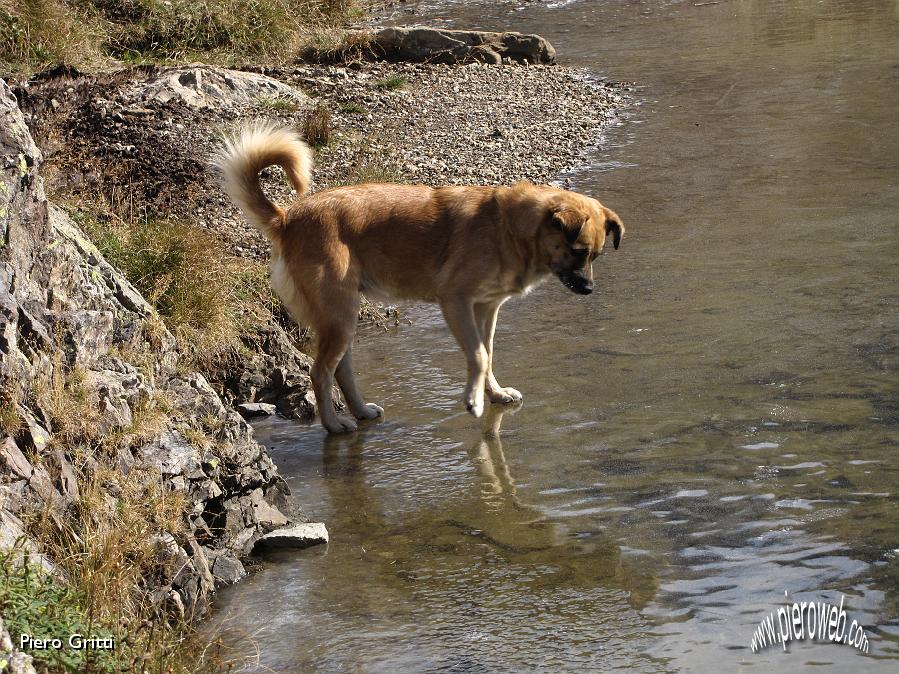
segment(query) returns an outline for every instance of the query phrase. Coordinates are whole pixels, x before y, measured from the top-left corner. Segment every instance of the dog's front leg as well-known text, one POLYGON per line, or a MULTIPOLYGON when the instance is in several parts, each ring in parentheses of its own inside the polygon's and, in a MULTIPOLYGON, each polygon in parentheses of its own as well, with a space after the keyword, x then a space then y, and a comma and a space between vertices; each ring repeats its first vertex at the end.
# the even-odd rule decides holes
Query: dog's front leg
POLYGON ((464 403, 468 411, 476 417, 480 417, 484 408, 484 393, 488 362, 487 350, 476 322, 473 303, 469 298, 455 297, 441 300, 441 308, 447 324, 466 356, 468 369, 468 379, 464 396, 464 403))
POLYGON ((522 401, 523 397, 521 393, 512 387, 501 387, 497 381, 493 372, 493 345, 498 311, 505 300, 492 304, 480 304, 475 307, 476 318, 488 355, 488 363, 485 384, 486 397, 493 403, 510 403, 522 401))

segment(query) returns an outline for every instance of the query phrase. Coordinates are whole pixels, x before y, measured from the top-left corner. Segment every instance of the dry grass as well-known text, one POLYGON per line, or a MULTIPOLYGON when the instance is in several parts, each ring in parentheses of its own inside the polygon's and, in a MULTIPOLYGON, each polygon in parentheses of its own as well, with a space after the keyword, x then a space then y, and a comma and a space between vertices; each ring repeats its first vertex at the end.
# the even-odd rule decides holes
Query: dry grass
POLYGON ((301 40, 300 55, 303 60, 318 63, 346 63, 364 60, 374 52, 374 36, 366 31, 348 30, 338 27, 325 25, 316 27, 304 34, 301 40))
POLYGON ((84 370, 78 367, 70 369, 62 362, 61 351, 55 351, 53 361, 53 367, 43 372, 32 382, 34 399, 38 408, 44 413, 50 426, 47 430, 51 432, 53 443, 64 448, 89 439, 100 441, 99 426, 101 418, 96 400, 86 384, 84 370))
POLYGON ((226 64, 250 61, 280 62, 294 58, 310 44, 320 41, 319 35, 331 31, 360 15, 361 7, 355 0, 219 0, 212 2, 189 0, 0 0, 0 72, 3 76, 28 73, 55 63, 91 68, 111 64, 113 60, 167 62, 187 59, 226 64))
POLYGON ((156 308, 168 327, 178 339, 189 365, 202 365, 238 344, 242 333, 256 322, 270 317, 275 300, 268 285, 265 265, 231 255, 219 240, 202 228, 186 222, 144 221, 129 222, 112 216, 98 216, 81 212, 74 215, 76 220, 111 264, 119 268, 144 297, 156 308))
POLYGON ((62 362, 61 350, 54 353, 52 367, 33 380, 31 395, 33 405, 43 413, 49 426, 48 430, 51 434, 51 445, 67 451, 73 447, 88 448, 98 457, 112 457, 119 448, 142 444, 154 438, 166 427, 168 422, 176 413, 169 399, 162 393, 158 391, 131 406, 132 422, 125 427, 104 431, 97 393, 88 383, 84 370, 77 366, 71 368, 62 362))
POLYGON ((303 137, 313 147, 321 147, 329 144, 332 132, 332 116, 327 104, 320 103, 313 108, 307 115, 304 120, 302 130, 303 137))
MULTIPOLYGON (((65 635, 82 624, 88 628, 84 633, 116 636, 116 651, 102 653, 102 658, 85 653, 85 660, 69 671, 121 672, 127 671, 176 672, 189 671, 178 659, 177 652, 183 628, 178 619, 164 614, 154 604, 147 588, 147 580, 171 574, 153 538, 162 532, 179 536, 185 528, 186 499, 183 493, 168 490, 153 471, 136 468, 125 477, 117 469, 100 465, 91 471, 93 451, 84 447, 69 448, 70 459, 78 474, 80 498, 69 511, 62 527, 56 526, 55 519, 36 513, 27 523, 31 534, 66 580, 65 586, 77 597, 75 616, 79 618, 75 625, 60 625, 65 635)), ((26 618, 41 620, 41 615, 26 618)))
POLYGON ((370 152, 361 152, 344 180, 338 181, 337 185, 351 185, 373 183, 405 183, 405 179, 398 169, 390 167, 382 161, 372 158, 370 152))
POLYGON ((185 533, 187 502, 185 493, 168 489, 155 470, 137 465, 125 475, 115 465, 116 454, 147 442, 165 428, 177 412, 161 394, 133 405, 131 425, 111 432, 102 431, 97 395, 83 369, 66 366, 58 350, 50 369, 34 382, 28 406, 42 411, 51 434, 51 446, 63 450, 77 477, 79 497, 64 511, 37 511, 23 517, 33 540, 54 563, 64 581, 35 579, 47 599, 43 604, 19 577, 31 572, 21 569, 1 583, 0 604, 15 608, 14 620, 7 626, 44 634, 67 634, 73 631, 116 636, 117 648, 114 652, 70 654, 71 663, 57 652, 45 654, 44 664, 51 671, 117 672, 130 671, 169 672, 189 671, 176 654, 185 626, 160 610, 149 594, 148 582, 172 576, 153 538, 165 532, 178 538, 185 533), (63 610, 48 611, 46 603, 64 603, 63 610), (41 625, 53 626, 53 632, 41 632, 41 625), (22 587, 31 594, 21 596, 22 587))
POLYGON ((102 64, 106 59, 102 46, 106 31, 105 23, 90 2, 65 2, 61 0, 0 0, 0 75, 21 74, 58 62, 87 67, 102 64))
POLYGON ((5 435, 10 436, 14 436, 22 426, 22 421, 17 410, 18 398, 14 391, 0 393, 0 432, 5 435))

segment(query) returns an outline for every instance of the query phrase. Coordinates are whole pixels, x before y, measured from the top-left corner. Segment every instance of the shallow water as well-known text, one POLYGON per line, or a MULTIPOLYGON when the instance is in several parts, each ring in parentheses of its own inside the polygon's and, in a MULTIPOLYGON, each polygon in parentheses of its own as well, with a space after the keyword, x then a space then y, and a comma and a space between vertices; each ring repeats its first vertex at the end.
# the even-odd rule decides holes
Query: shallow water
POLYGON ((269 420, 256 428, 311 517, 326 521, 333 539, 329 547, 269 557, 264 571, 222 593, 214 625, 239 652, 261 648, 260 664, 275 671, 647 671, 812 670, 896 671, 899 658, 899 401, 897 394, 899 323, 899 5, 885 0, 666 2, 614 0, 603 2, 421 3, 427 16, 453 25, 541 32, 555 44, 563 62, 640 85, 632 112, 570 180, 620 213, 629 229, 621 249, 597 260, 598 294, 582 299, 553 282, 502 309, 497 337, 497 376, 525 393, 523 407, 477 421, 460 412, 464 362, 434 308, 410 308, 414 326, 361 336, 354 353, 364 390, 387 409, 387 419, 351 437, 327 438, 320 428, 269 420), (785 590, 791 601, 840 601, 869 634, 870 655, 829 643, 803 643, 751 653, 748 644, 759 621, 783 604, 785 590))

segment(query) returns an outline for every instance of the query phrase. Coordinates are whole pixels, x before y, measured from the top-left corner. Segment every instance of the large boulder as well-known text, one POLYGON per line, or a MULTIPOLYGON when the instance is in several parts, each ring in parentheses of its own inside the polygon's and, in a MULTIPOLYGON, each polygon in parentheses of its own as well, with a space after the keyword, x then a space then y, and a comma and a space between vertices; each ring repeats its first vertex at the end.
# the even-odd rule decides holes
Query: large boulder
POLYGON ((204 109, 225 109, 256 104, 265 99, 286 99, 298 105, 305 105, 310 100, 305 94, 283 83, 264 75, 198 64, 189 66, 164 69, 147 80, 136 82, 125 94, 130 98, 140 102, 167 103, 174 100, 193 108, 204 109))
POLYGON ((370 49, 388 60, 453 64, 474 61, 498 64, 511 62, 537 64, 552 64, 555 60, 555 50, 547 40, 538 35, 528 35, 515 32, 493 32, 441 29, 425 27, 388 27, 380 30, 374 34, 370 49))

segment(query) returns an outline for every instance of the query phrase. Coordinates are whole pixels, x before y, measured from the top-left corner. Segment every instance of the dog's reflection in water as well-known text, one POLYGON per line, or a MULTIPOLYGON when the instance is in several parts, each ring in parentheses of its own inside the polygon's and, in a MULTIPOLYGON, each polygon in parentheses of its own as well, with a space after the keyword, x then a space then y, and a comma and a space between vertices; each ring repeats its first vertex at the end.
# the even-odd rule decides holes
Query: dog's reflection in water
POLYGON ((515 505, 520 506, 517 500, 515 483, 510 471, 500 436, 501 424, 505 414, 514 415, 522 406, 522 402, 509 405, 490 405, 485 412, 480 436, 469 450, 469 456, 481 480, 481 491, 483 499, 496 507, 505 499, 511 500, 515 505))
MULTIPOLYGON (((419 501, 403 499, 403 506, 398 511, 391 488, 368 474, 383 458, 365 452, 366 440, 379 444, 373 426, 352 435, 327 435, 322 459, 325 484, 334 507, 328 527, 362 559, 382 561, 381 567, 366 566, 366 575, 379 580, 354 589, 354 603, 371 607, 382 607, 385 588, 397 589, 397 578, 416 577, 424 565, 443 568, 451 577, 453 570, 481 562, 486 552, 510 565, 509 569, 539 569, 530 580, 522 580, 528 592, 546 590, 592 592, 598 585, 627 592, 629 604, 642 608, 655 594, 659 580, 639 570, 622 554, 621 547, 599 529, 590 531, 588 522, 577 523, 548 515, 537 493, 517 487, 510 461, 514 443, 503 446, 500 429, 505 415, 517 413, 520 405, 490 405, 466 453, 476 475, 470 475, 464 489, 444 498, 437 494, 419 501)), ((334 568, 332 582, 344 583, 347 569, 334 568)), ((520 465, 524 481, 528 481, 528 465, 520 465)))

